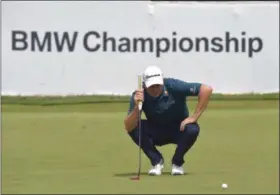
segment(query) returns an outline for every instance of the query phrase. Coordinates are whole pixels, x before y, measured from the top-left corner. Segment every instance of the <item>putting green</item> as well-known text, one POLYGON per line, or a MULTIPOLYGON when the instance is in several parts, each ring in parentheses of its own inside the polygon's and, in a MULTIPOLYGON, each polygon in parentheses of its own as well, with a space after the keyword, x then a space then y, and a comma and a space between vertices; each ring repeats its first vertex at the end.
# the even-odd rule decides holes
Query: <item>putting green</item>
MULTIPOLYGON (((279 193, 279 120, 278 101, 235 101, 213 101, 200 120, 201 132, 197 142, 191 151, 187 154, 185 168, 187 175, 183 176, 170 176, 171 165, 170 161, 176 145, 165 146, 159 149, 163 153, 166 163, 163 175, 156 177, 147 176, 146 173, 150 167, 149 161, 143 154, 142 175, 140 181, 132 181, 128 178, 137 171, 138 155, 138 149, 126 134, 123 128, 123 119, 126 114, 128 105, 121 103, 112 103, 54 106, 35 106, 3 105, 2 112, 2 193, 20 193, 24 194, 37 193, 74 193, 78 194, 85 193, 155 193, 159 194, 200 193, 265 193, 279 193), (228 189, 222 191, 221 184, 228 183, 228 189)), ((191 110, 193 110, 195 102, 191 102, 191 110)))

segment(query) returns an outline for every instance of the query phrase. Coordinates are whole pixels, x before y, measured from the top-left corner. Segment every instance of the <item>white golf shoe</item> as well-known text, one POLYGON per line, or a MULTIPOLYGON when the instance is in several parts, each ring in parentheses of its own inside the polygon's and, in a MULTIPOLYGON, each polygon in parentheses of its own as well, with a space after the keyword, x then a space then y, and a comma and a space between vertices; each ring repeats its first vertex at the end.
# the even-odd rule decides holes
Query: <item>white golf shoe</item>
POLYGON ((162 170, 164 166, 162 165, 164 164, 159 164, 161 163, 158 164, 154 166, 149 170, 148 174, 153 176, 157 176, 162 174, 162 170))
POLYGON ((182 166, 180 167, 181 166, 177 166, 173 164, 172 167, 172 169, 171 174, 174 175, 184 175, 184 171, 182 166))

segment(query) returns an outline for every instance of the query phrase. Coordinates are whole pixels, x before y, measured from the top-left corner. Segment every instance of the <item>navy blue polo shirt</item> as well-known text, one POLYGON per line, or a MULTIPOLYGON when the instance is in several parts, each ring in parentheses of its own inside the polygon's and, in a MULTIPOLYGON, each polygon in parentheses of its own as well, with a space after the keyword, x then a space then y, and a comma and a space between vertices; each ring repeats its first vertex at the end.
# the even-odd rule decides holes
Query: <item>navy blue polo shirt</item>
MULTIPOLYGON (((197 96, 201 87, 201 83, 190 83, 180 80, 172 78, 164 78, 164 83, 163 87, 164 89, 161 95, 155 98, 151 96, 144 89, 144 100, 142 109, 146 116, 147 120, 159 125, 169 125, 179 123, 183 120, 189 116, 189 110, 186 101, 186 97, 191 96, 197 96)), ((130 105, 128 113, 135 107, 134 103, 134 99, 135 91, 130 98, 130 105)))

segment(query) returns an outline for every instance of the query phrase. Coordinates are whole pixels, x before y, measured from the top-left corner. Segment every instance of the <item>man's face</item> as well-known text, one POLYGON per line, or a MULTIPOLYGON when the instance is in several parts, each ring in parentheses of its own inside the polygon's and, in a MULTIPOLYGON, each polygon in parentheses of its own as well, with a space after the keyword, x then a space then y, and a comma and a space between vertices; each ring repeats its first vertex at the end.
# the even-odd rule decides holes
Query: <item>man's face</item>
POLYGON ((163 90, 162 85, 156 84, 157 85, 153 85, 148 88, 147 87, 147 92, 153 97, 157 97, 161 94, 162 90, 163 90))

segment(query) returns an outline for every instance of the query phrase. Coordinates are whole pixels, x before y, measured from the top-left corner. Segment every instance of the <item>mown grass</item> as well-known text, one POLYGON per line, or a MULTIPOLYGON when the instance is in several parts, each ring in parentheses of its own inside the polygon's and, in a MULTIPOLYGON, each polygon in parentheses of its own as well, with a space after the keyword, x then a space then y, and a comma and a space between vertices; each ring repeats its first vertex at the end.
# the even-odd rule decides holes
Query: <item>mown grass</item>
MULTIPOLYGON (((185 194, 191 193, 202 194, 208 193, 229 194, 260 194, 278 194, 279 187, 279 100, 229 100, 211 101, 208 108, 200 119, 201 133, 199 138, 193 149, 187 154, 185 167, 187 175, 180 177, 170 177, 170 160, 175 149, 174 145, 166 146, 159 148, 164 156, 166 164, 163 175, 158 177, 150 177, 146 175, 150 165, 148 160, 143 154, 142 177, 140 181, 130 181, 129 177, 137 170, 138 156, 138 148, 126 134, 123 127, 123 119, 127 113, 128 102, 106 103, 87 103, 63 104, 65 101, 52 105, 46 102, 34 101, 16 103, 15 98, 13 101, 6 99, 2 107, 2 193, 25 194, 88 194, 109 193, 120 194, 124 193, 185 194), (221 183, 227 183, 229 188, 225 190, 221 189, 221 183)), ((196 101, 190 100, 189 105, 191 113, 194 109, 196 101)))

